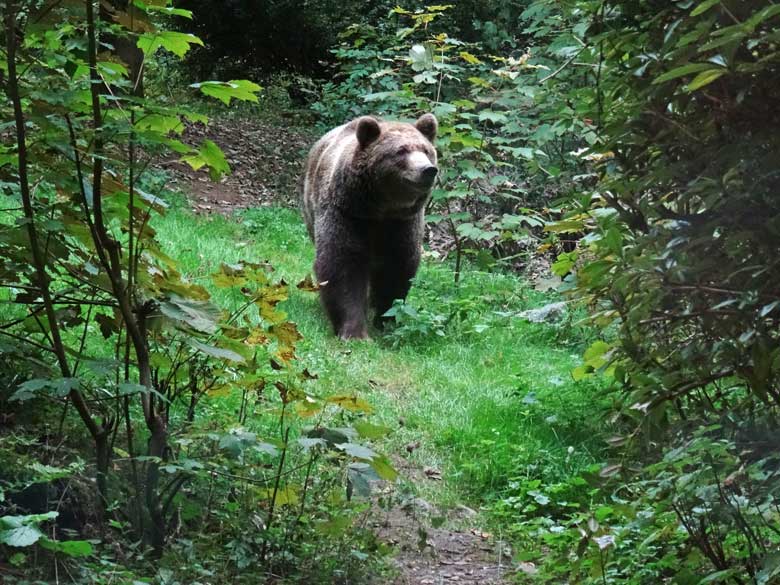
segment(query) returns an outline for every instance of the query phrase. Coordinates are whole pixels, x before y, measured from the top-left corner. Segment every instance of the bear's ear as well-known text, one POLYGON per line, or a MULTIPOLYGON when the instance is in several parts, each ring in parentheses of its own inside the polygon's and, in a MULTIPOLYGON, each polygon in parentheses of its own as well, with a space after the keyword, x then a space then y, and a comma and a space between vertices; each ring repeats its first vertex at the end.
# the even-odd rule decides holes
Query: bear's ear
POLYGON ((438 122, 436 118, 433 114, 428 113, 423 115, 416 121, 415 126, 430 142, 434 141, 436 137, 438 128, 438 122))
POLYGON ((372 143, 379 137, 381 130, 378 122, 375 118, 368 116, 364 116, 358 119, 356 134, 357 139, 361 148, 364 148, 372 143))

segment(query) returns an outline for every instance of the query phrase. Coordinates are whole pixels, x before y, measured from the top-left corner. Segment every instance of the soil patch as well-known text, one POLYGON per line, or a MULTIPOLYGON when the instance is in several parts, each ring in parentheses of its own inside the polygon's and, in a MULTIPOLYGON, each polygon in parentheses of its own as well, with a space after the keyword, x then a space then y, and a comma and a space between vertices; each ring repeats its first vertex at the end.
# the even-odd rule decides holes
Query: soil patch
POLYGON ((284 125, 283 121, 272 124, 253 119, 213 118, 208 125, 198 124, 189 124, 182 135, 182 141, 195 147, 207 139, 213 141, 223 150, 232 172, 217 182, 212 181, 205 170, 194 171, 186 164, 174 159, 162 161, 161 165, 172 174, 172 183, 187 195, 195 213, 218 213, 227 215, 244 208, 273 205, 297 206, 297 184, 308 150, 317 138, 316 132, 293 125, 284 125))
POLYGON ((394 547, 397 552, 393 560, 399 572, 392 585, 436 585, 453 583, 471 585, 502 585, 509 582, 507 577, 514 572, 509 547, 478 527, 477 512, 462 506, 443 514, 432 505, 421 498, 413 498, 386 511, 377 510, 374 523, 376 534, 381 540, 394 547))

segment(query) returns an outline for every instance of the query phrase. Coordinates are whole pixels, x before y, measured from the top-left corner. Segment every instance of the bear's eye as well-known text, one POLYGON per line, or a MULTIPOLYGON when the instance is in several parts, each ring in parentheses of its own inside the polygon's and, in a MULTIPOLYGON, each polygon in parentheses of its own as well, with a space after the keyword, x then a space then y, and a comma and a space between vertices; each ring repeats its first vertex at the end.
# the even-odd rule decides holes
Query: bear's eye
POLYGON ((401 146, 403 147, 398 148, 396 152, 399 155, 405 155, 409 153, 409 148, 405 146, 401 146))

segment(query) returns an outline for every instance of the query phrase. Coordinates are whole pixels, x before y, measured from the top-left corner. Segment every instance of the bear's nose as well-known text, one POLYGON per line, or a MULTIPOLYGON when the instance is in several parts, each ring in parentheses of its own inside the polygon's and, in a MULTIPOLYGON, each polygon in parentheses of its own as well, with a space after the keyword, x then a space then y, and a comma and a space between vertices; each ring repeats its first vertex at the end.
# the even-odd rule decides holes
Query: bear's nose
POLYGON ((423 177, 426 181, 433 182, 438 172, 438 168, 434 165, 430 165, 425 168, 421 171, 423 177))

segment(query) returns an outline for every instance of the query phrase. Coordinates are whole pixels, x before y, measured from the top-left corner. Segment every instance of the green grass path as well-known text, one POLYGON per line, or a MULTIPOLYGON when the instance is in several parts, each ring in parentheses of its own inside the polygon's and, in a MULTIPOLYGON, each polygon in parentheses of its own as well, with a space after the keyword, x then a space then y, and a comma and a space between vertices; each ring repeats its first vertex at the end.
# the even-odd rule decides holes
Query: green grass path
MULTIPOLYGON (((454 286, 450 269, 443 264, 427 262, 408 300, 419 307, 435 306, 445 297, 463 304, 471 321, 488 323, 480 333, 460 327, 444 335, 405 340, 395 347, 384 337, 368 342, 343 342, 332 335, 315 295, 291 287, 291 295, 284 307, 305 338, 299 345, 299 361, 319 376, 318 389, 323 395, 356 391, 377 409, 372 420, 395 430, 378 448, 392 456, 408 458, 413 466, 441 470, 444 482, 418 481, 417 490, 441 504, 479 503, 485 496, 501 490, 511 478, 543 475, 549 480, 568 476, 593 461, 593 431, 580 421, 593 404, 595 388, 572 382, 569 372, 579 363, 580 345, 563 341, 549 325, 532 325, 507 314, 548 301, 516 277, 468 271, 459 287, 454 286), (405 445, 420 442, 410 456, 405 445)), ((222 263, 270 261, 281 278, 294 285, 312 270, 313 250, 297 213, 289 209, 267 208, 248 211, 233 218, 195 216, 178 207, 157 223, 158 236, 165 250, 180 261, 189 277, 208 286, 208 276, 222 263)), ((215 301, 224 306, 231 306, 230 291, 215 291, 215 301)))

